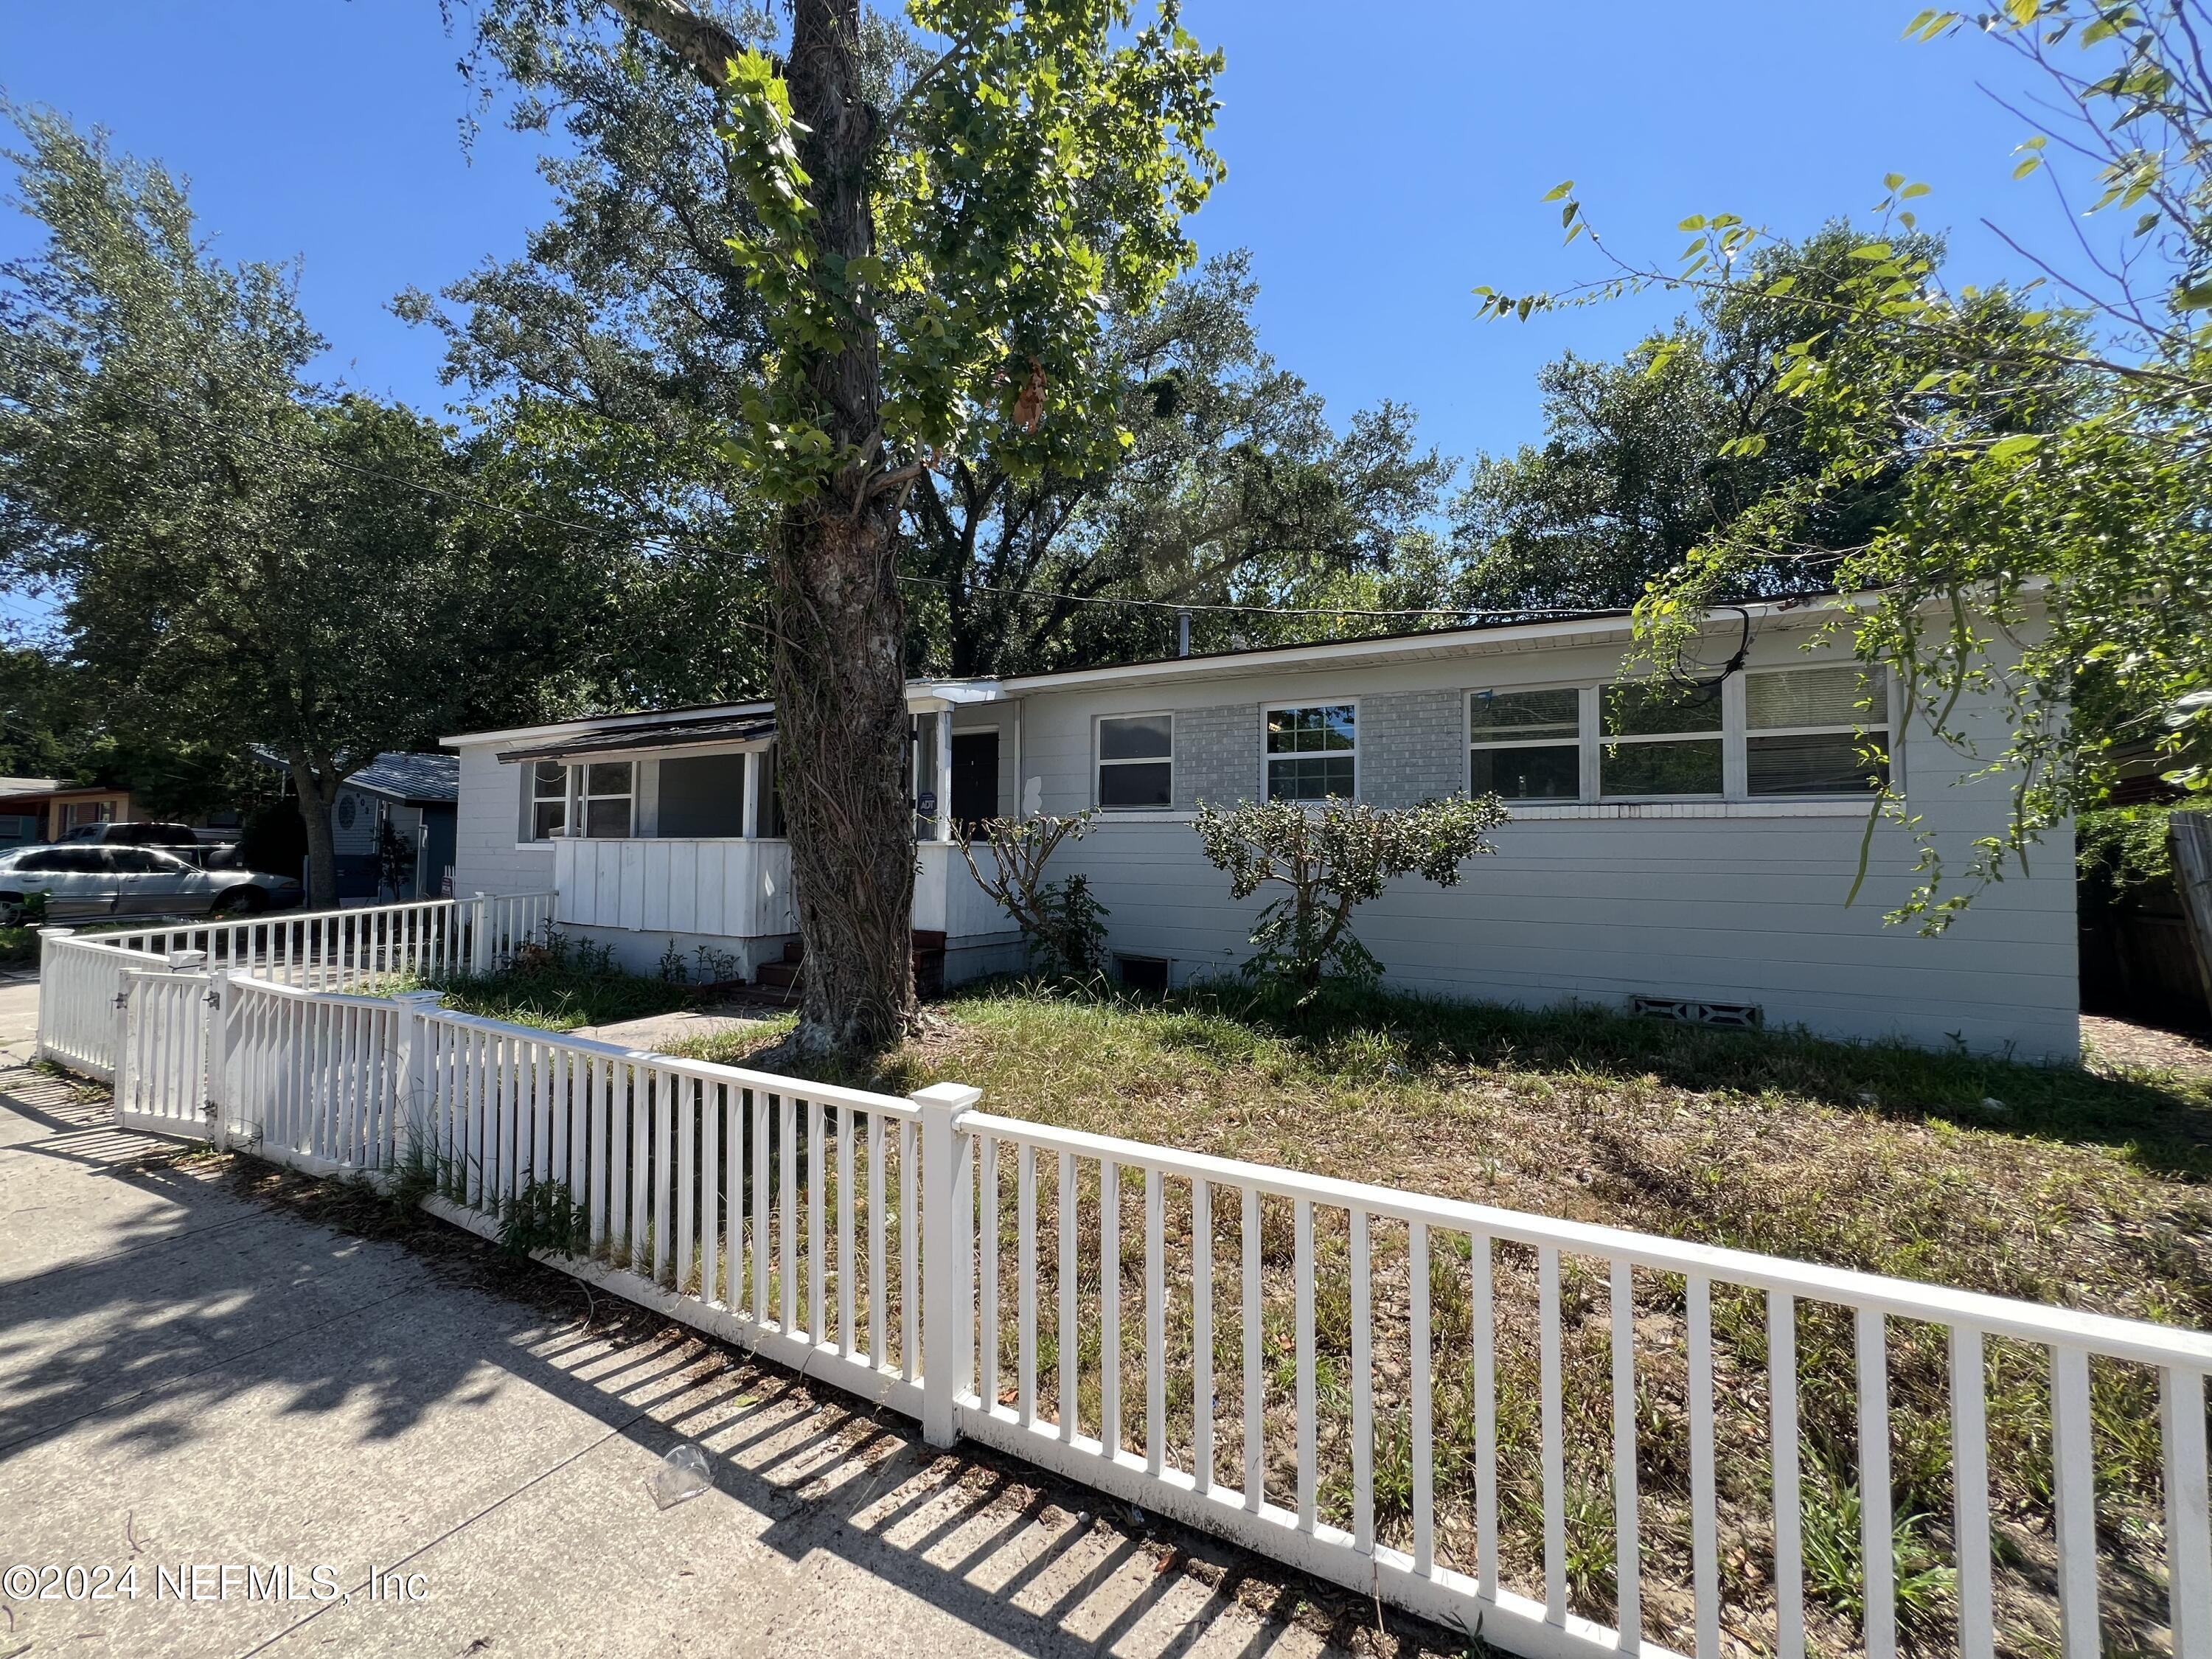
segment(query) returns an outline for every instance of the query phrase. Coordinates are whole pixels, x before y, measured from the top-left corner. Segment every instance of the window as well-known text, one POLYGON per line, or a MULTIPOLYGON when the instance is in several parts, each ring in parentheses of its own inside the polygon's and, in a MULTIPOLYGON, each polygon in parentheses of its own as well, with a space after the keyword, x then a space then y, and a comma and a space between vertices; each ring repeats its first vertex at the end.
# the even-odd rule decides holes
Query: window
POLYGON ((1352 799, 1357 793, 1356 706, 1346 703, 1269 708, 1266 712, 1265 753, 1267 793, 1269 799, 1319 800, 1333 796, 1352 799))
POLYGON ((659 764, 657 834, 666 838, 731 838, 743 836, 745 762, 742 754, 665 758, 659 764))
POLYGON ((1720 795, 1723 791, 1723 708, 1717 691, 1685 693, 1668 687, 1614 684, 1601 691, 1603 744, 1600 758, 1601 794, 1608 797, 1720 795))
POLYGON ((1580 691, 1571 689, 1472 693, 1469 703, 1470 758, 1469 793, 1492 793, 1507 799, 1575 800, 1581 795, 1580 691))
POLYGON ((1883 672, 1850 665, 1748 674, 1745 677, 1746 790, 1753 797, 1861 794, 1887 781, 1888 692, 1883 672))
POLYGON ((581 815, 585 836, 591 838, 628 838, 632 833, 632 817, 634 763, 629 762, 596 762, 585 765, 581 800, 581 815))
POLYGON ((126 846, 107 848, 108 867, 120 873, 133 874, 173 873, 179 870, 190 867, 173 856, 149 848, 126 846))
POLYGON ((529 840, 540 841, 563 835, 565 828, 568 790, 568 767, 556 761, 536 762, 528 773, 529 840))
POLYGON ((1173 804, 1173 719, 1169 714, 1101 716, 1097 723, 1097 805, 1109 809, 1166 808, 1173 804))

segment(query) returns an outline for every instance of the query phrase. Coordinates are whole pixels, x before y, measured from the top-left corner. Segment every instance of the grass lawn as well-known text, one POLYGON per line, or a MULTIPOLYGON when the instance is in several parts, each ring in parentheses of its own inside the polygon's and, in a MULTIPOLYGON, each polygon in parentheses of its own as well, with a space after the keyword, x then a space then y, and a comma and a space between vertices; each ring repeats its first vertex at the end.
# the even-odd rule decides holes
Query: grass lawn
MULTIPOLYGON (((1536 1013, 1378 997, 1297 1009, 1202 994, 1150 1005, 998 988, 963 995, 866 1082, 902 1092, 942 1079, 975 1084, 1000 1113, 1490 1204, 2189 1326, 2212 1324, 2212 1086, 2204 1079, 2126 1069, 2027 1066, 1969 1056, 1671 1026, 1588 1010, 1536 1013)), ((1889 1356, 1899 1607, 1913 1651, 1950 1646, 1948 1366, 1940 1331, 1893 1321, 1889 1356)), ((1855 1377, 1848 1316, 1808 1304, 1798 1314, 1808 1591, 1819 1649, 1849 1650, 1859 1581, 1855 1377)), ((2054 1652, 2047 1361, 2040 1352, 1991 1340, 1984 1360, 2005 1650, 2054 1652)), ((1680 1649, 1691 1645, 1682 1282, 1639 1273, 1636 1290, 1646 1632, 1680 1649)), ((1772 1645, 1764 1297, 1715 1287, 1724 1592, 1736 1638, 1759 1650, 1772 1645)), ((2106 1650, 2163 1642, 2155 1379, 2100 1364, 2093 1372, 2101 1532, 2124 1566, 2106 1582, 2106 1650)), ((1613 1610, 1609 1292, 1602 1265, 1568 1259, 1564 1277, 1569 1563, 1575 1610, 1608 1621, 1613 1610)), ((1497 1255, 1500 1472, 1506 1579, 1541 1595, 1534 1259, 1504 1245, 1497 1255)), ((1464 1359, 1470 1333, 1466 1240, 1441 1241, 1432 1260, 1439 1559, 1472 1571, 1473 1407, 1464 1359)), ((1404 1230, 1377 1225, 1375 1247, 1378 1531, 1401 1547, 1410 1539, 1404 1230)), ((1317 1214, 1323 1517, 1349 1524, 1348 1230, 1342 1214, 1317 1214)), ((1262 1212, 1269 1496, 1286 1503, 1291 1483, 1291 1223, 1270 1200, 1262 1212)), ((1243 1480, 1238 1215, 1215 1205, 1217 1478, 1243 1480)), ((1141 1181, 1121 1182, 1125 1444, 1143 1440, 1141 1181)), ((1170 1454, 1188 1464, 1193 1389, 1188 1307, 1170 1295, 1170 1454)), ((1054 1249, 1040 1255, 1039 1400, 1057 1400, 1054 1249)), ((1188 1295, 1190 1198, 1177 1182, 1167 1188, 1170 1274, 1188 1295)), ((1086 1299, 1098 1286, 1096 1170, 1078 1193, 1086 1299)), ((1084 1363, 1084 1426, 1096 1431, 1096 1309, 1074 1334, 1084 1363)), ((703 1057, 740 1062, 781 1035, 785 1023, 705 1045, 703 1057)), ((1013 1162, 1001 1168, 1004 1285, 1013 1279, 1013 1162)), ((1056 1237, 1056 1172, 1038 1176, 1038 1236, 1056 1237)), ((998 1384, 1010 1399, 1017 1357, 1010 1291, 998 1384)))
MULTIPOLYGON (((595 971, 558 963, 532 969, 510 970, 487 975, 440 980, 434 988, 445 994, 445 1006, 460 1012, 564 1032, 673 1012, 691 1006, 700 996, 696 988, 657 979, 595 971)), ((413 986, 396 983, 381 988, 386 993, 413 986)))
POLYGON ((38 960, 38 931, 33 926, 0 927, 0 966, 29 965, 38 960))

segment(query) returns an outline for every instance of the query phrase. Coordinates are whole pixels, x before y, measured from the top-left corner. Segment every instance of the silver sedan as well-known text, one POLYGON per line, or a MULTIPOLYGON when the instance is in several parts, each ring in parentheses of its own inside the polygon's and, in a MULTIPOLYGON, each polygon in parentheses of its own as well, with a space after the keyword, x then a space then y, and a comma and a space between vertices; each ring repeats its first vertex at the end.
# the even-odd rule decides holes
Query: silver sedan
POLYGON ((68 843, 15 848, 0 855, 0 920, 18 921, 36 908, 33 896, 45 895, 45 918, 56 922, 106 917, 125 918, 217 914, 246 915, 299 904, 302 893, 298 881, 241 869, 204 869, 173 854, 149 847, 68 843))

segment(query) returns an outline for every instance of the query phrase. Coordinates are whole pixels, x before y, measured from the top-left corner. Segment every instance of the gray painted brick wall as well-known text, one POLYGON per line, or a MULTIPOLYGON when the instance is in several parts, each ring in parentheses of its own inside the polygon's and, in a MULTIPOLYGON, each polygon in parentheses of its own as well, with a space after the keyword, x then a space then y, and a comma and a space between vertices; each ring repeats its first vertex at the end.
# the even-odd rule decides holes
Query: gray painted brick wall
POLYGON ((1255 797, 1259 768, 1258 706, 1255 702, 1180 710, 1176 713, 1174 806, 1179 811, 1192 811, 1200 800, 1224 807, 1255 797))
POLYGON ((1462 694, 1454 689, 1365 695, 1359 704, 1360 787, 1363 799, 1381 808, 1392 809, 1409 806, 1466 788, 1468 765, 1460 709, 1462 694))

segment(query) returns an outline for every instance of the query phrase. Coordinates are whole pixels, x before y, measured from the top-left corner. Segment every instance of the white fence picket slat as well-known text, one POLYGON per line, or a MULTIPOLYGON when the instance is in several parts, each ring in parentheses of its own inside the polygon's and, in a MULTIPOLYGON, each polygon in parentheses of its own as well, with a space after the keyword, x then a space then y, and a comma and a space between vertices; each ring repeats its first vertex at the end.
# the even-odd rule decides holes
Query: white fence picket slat
POLYGON ((1856 1343, 1858 1395, 1859 1489, 1864 1612, 1863 1642, 1868 1659, 1893 1659, 1896 1648, 1895 1593, 1888 1421, 1887 1344, 1884 1317, 1879 1310, 1861 1309, 1856 1317, 1856 1343))
POLYGON ((1111 1462, 1120 1450, 1121 1429, 1121 1384, 1120 1244, 1120 1165, 1110 1158, 1100 1164, 1100 1440, 1103 1455, 1111 1462))
POLYGON ((1540 1419, 1546 1620, 1549 1623, 1563 1626, 1566 1611, 1565 1516, 1559 1291, 1560 1262, 1558 1250, 1547 1247, 1539 1250, 1540 1419))
POLYGON ((1260 1515, 1264 1505, 1264 1419, 1265 1382, 1262 1353, 1261 1255, 1258 1188, 1247 1185, 1241 1191, 1242 1297, 1240 1313, 1243 1366, 1243 1444, 1244 1508, 1250 1515, 1260 1515))
POLYGON ((2051 1351, 2051 1379, 2053 1473, 2056 1485, 2054 1540, 2057 1550, 2057 1578, 2061 1619, 2061 1650, 2066 1659, 2096 1659, 2101 1652, 2098 1599, 2094 1453, 2091 1426, 2088 1357, 2085 1350, 2060 1344, 2051 1351))
POLYGON ((1695 1637, 1698 1659, 1720 1659, 1717 1510, 1715 1461, 1714 1385, 1711 1335, 1710 1279, 1694 1274, 1686 1280, 1688 1372, 1688 1406, 1695 1637))
POLYGON ((2170 1613, 2174 1659, 2212 1659, 2212 1496, 2209 1496, 2204 1376, 2199 1371, 2167 1366, 2160 1370, 2160 1423, 2170 1613))
POLYGON ((1197 1492, 1209 1494, 1214 1487, 1214 1425, 1216 1376, 1214 1361, 1212 1225, 1210 1183, 1201 1177, 1191 1182, 1192 1231, 1193 1474, 1197 1492))
POLYGON ((1635 1374, 1635 1313, 1633 1270, 1628 1262, 1616 1259, 1610 1263, 1610 1316, 1612 1419, 1615 1528, 1616 1623, 1622 1652, 1637 1651, 1641 1638, 1641 1547, 1637 1450, 1638 1433, 1635 1374))
POLYGON ((1954 1327, 1948 1337, 1949 1383, 1954 1471, 1954 1534, 1960 1621, 1960 1650, 1963 1659, 1987 1659, 1994 1651, 1989 1490, 1983 1349, 1979 1334, 1968 1327, 1954 1327))
POLYGON ((1354 1548, 1371 1554, 1376 1542, 1374 1489, 1374 1391, 1371 1291, 1371 1241, 1367 1212, 1356 1207, 1350 1212, 1349 1257, 1351 1304, 1352 1475, 1354 1510, 1354 1548))
MULTIPOLYGON (((1025 1428, 1036 1422, 1037 1344, 1037 1317, 1036 1164, 1035 1149, 1024 1145, 1014 1147, 1017 1170, 1018 1371, 1015 1386, 1017 1417, 1025 1428)), ((995 1205, 995 1164, 992 1190, 995 1205)), ((996 1141, 989 1142, 995 1157, 996 1141)), ((992 1373, 995 1387, 995 1361, 992 1373)))
POLYGON ((1062 1151, 1059 1157, 1057 1192, 1059 1227, 1057 1340, 1060 1394, 1059 1427, 1061 1443, 1072 1445, 1079 1431, 1078 1243, 1079 1188, 1073 1153, 1062 1151))
POLYGON ((1164 1198, 1160 1172, 1155 1166, 1145 1170, 1145 1274, 1146 1399, 1146 1459, 1147 1473, 1157 1478, 1165 1468, 1166 1412, 1165 1401, 1166 1293, 1164 1198))
POLYGON ((1413 1571, 1425 1578, 1434 1571, 1433 1413, 1433 1358, 1431 1352, 1430 1241, 1425 1223, 1408 1223, 1409 1347, 1412 1480, 1413 1571))
POLYGON ((1804 1659, 1803 1579, 1800 1451, 1797 1402, 1796 1316, 1795 1298, 1784 1293, 1770 1293, 1767 1302, 1775 1597, 1778 1618, 1777 1659, 1804 1659))

